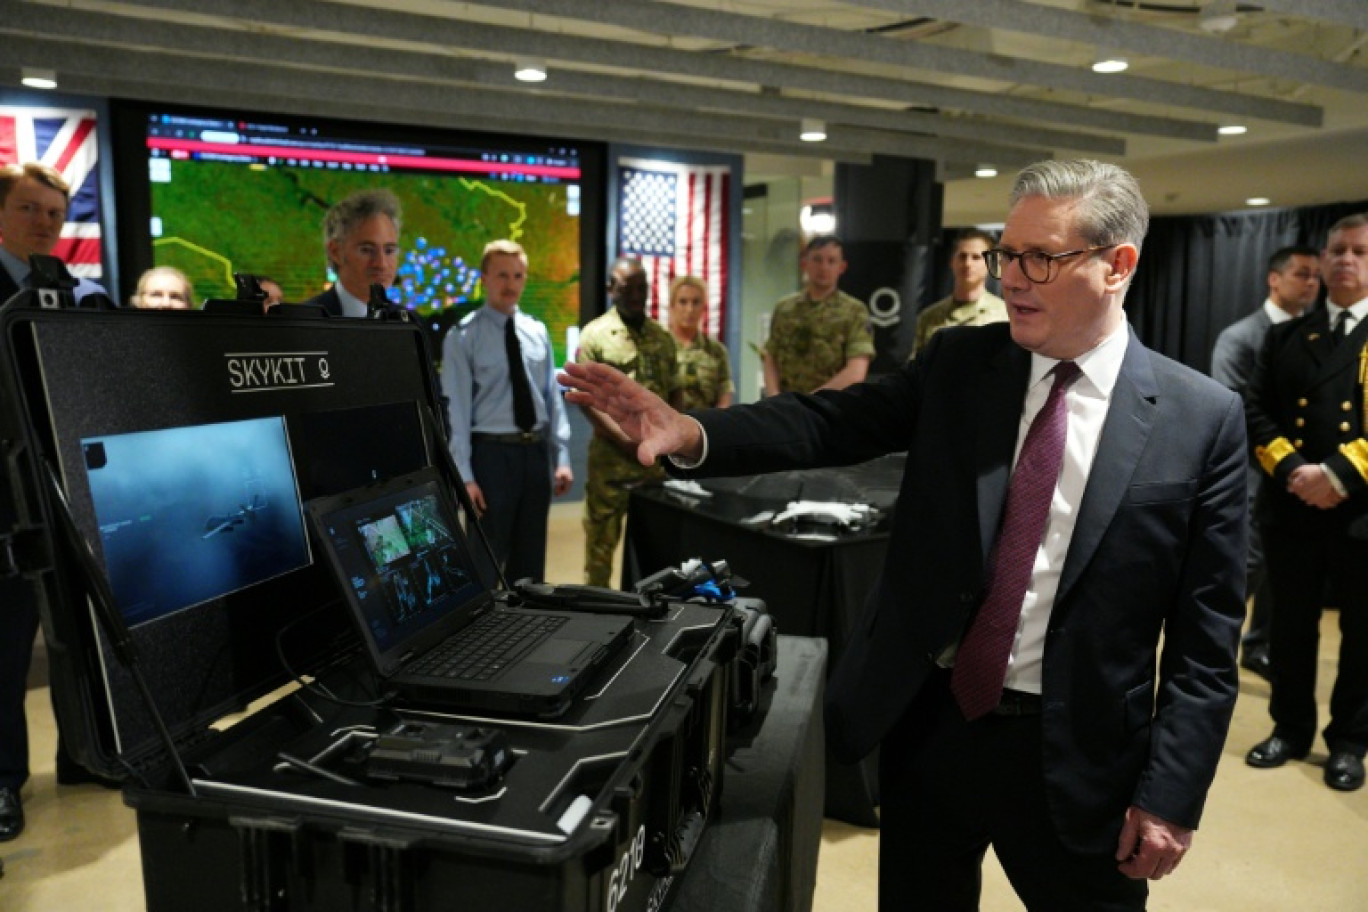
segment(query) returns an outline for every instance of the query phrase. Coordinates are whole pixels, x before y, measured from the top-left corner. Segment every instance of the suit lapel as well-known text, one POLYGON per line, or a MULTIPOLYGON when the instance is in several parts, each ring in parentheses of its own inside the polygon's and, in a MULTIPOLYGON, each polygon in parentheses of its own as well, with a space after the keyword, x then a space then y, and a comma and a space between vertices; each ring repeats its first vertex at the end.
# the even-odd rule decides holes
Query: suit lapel
POLYGON ((974 401, 977 406, 977 424, 975 446, 977 489, 982 561, 985 568, 998 531, 1006 496, 1030 366, 1030 354, 1009 341, 999 354, 990 361, 979 378, 979 387, 974 401))
POLYGON ((1306 359, 1314 367, 1309 382, 1313 385, 1333 375, 1326 368, 1333 362, 1336 348, 1331 341, 1328 314, 1325 307, 1321 306, 1308 316, 1296 332, 1294 344, 1298 346, 1306 359))
MULTIPOLYGON (((1361 320, 1351 333, 1337 346, 1326 345, 1326 352, 1312 381, 1312 386, 1339 377, 1352 363, 1356 363, 1368 337, 1368 320, 1361 320)), ((1326 318, 1325 340, 1317 341, 1329 341, 1328 316, 1326 318)))
POLYGON ((1157 408, 1158 392, 1148 353, 1129 328, 1129 340, 1085 490, 1055 599, 1055 606, 1060 605, 1093 556, 1127 489, 1149 438, 1157 408))

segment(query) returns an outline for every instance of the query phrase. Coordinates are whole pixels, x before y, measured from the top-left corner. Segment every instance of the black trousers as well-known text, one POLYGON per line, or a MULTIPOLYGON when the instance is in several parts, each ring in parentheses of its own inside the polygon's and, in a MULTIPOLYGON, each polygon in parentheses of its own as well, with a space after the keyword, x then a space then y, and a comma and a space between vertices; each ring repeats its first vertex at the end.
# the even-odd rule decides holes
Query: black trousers
POLYGON ((1112 849, 1091 857, 1066 850, 1055 833, 1045 793, 1040 716, 991 716, 967 723, 949 691, 949 672, 935 674, 882 746, 880 757, 880 848, 879 905, 881 912, 978 912, 982 860, 990 844, 1017 894, 1030 912, 1130 912, 1146 908, 1148 883, 1120 874, 1112 849))
POLYGON ((1250 609, 1248 628, 1241 640, 1243 648, 1260 647, 1267 648, 1271 634, 1273 596, 1271 583, 1268 575, 1260 527, 1252 522, 1249 531, 1246 596, 1253 599, 1250 609))
POLYGON ((1313 744, 1318 723, 1315 693, 1319 650, 1320 621, 1328 581, 1332 600, 1338 606, 1341 641, 1337 671, 1330 702, 1330 720, 1323 733, 1331 750, 1346 750, 1362 757, 1368 747, 1368 543, 1348 536, 1342 524, 1333 524, 1327 520, 1307 526, 1265 525, 1263 536, 1276 609, 1272 617, 1270 648, 1272 687, 1270 708, 1277 734, 1304 748, 1313 744))
POLYGON ((18 579, 0 580, 0 787, 20 788, 29 778, 29 749, 25 707, 26 683, 39 621, 37 606, 27 584, 18 579))
MULTIPOLYGON (((472 468, 485 498, 487 509, 480 521, 510 584, 524 577, 539 581, 544 580, 548 529, 548 513, 552 496, 552 460, 548 442, 524 444, 474 440, 472 447, 472 468)), ((494 578, 482 548, 476 543, 476 559, 490 581, 494 578)))

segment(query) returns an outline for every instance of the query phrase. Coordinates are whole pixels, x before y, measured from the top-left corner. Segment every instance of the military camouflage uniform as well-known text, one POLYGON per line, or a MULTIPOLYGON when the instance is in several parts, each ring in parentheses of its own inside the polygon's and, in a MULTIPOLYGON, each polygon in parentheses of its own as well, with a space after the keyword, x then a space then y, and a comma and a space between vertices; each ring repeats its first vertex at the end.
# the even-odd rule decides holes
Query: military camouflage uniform
POLYGON ((849 359, 862 356, 873 357, 875 350, 867 307, 857 299, 838 290, 822 301, 812 301, 804 290, 783 299, 776 305, 772 318, 770 336, 764 349, 776 362, 782 392, 811 392, 824 384, 843 368, 849 359))
POLYGON ((983 291, 976 302, 958 302, 951 295, 923 309, 917 319, 913 346, 909 356, 909 360, 925 347, 931 336, 938 330, 947 326, 980 326, 1009 320, 1005 303, 999 296, 983 291))
POLYGON ((716 406, 722 394, 736 392, 732 378, 728 353, 725 347, 715 340, 706 338, 700 332, 688 346, 682 345, 676 339, 677 351, 676 385, 681 395, 680 409, 685 411, 716 406))
MULTIPOLYGON (((625 455, 596 431, 589 445, 583 526, 586 538, 585 575, 589 585, 608 586, 614 552, 620 537, 631 488, 644 481, 663 479, 665 474, 659 466, 645 467, 625 455)), ((675 389, 676 345, 670 333, 656 322, 647 318, 638 332, 625 325, 615 307, 585 326, 581 334, 577 362, 601 362, 617 368, 653 392, 668 400, 675 389)))

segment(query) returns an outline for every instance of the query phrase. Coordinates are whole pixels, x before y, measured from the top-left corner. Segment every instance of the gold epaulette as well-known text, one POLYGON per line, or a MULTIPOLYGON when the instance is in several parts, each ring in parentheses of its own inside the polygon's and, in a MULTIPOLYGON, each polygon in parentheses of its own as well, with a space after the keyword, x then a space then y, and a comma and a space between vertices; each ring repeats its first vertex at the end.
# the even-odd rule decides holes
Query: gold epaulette
POLYGON ((1358 380, 1360 388, 1359 392, 1362 403, 1362 410, 1363 428, 1368 432, 1368 344, 1365 344, 1359 355, 1359 367, 1358 380))
POLYGON ((1265 446, 1256 446, 1255 451, 1255 456, 1260 465, 1267 474, 1273 475, 1277 465, 1284 459, 1295 452, 1291 443, 1284 437, 1278 437, 1265 446))
POLYGON ((1345 456, 1364 480, 1368 482, 1368 442, 1361 438, 1339 446, 1340 451, 1345 456))

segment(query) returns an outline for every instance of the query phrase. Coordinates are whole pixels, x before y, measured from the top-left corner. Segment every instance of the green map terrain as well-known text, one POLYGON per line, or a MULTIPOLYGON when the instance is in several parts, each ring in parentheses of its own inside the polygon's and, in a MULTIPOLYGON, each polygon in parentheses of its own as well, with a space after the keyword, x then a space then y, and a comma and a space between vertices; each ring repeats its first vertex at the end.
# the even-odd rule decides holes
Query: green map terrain
POLYGON ((323 291, 330 283, 321 228, 328 207, 359 189, 386 188, 403 202, 402 257, 393 297, 426 317, 439 317, 447 326, 483 302, 478 263, 485 243, 502 237, 520 242, 527 251, 531 267, 521 308, 548 324, 559 364, 566 359, 566 330, 578 322, 580 301, 579 274, 580 227, 578 217, 567 213, 568 185, 498 181, 482 177, 416 172, 376 172, 306 167, 248 165, 198 160, 171 160, 171 181, 152 183, 152 214, 161 221, 161 235, 153 238, 154 264, 176 266, 192 279, 197 299, 235 297, 234 271, 269 276, 281 284, 287 302, 303 301, 323 291))

